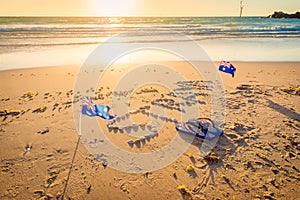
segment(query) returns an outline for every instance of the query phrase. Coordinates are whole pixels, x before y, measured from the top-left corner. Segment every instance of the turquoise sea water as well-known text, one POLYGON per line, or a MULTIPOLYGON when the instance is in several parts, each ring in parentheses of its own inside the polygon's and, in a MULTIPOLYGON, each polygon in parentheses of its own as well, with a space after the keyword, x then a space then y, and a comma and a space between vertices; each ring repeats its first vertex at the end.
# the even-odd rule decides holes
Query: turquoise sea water
MULTIPOLYGON (((183 42, 171 37, 171 32, 179 32, 186 35, 207 49, 208 53, 212 58, 217 60, 226 58, 238 60, 260 60, 264 58, 256 58, 247 56, 247 52, 241 52, 240 58, 236 53, 230 54, 227 49, 228 56, 221 49, 226 48, 243 50, 249 48, 251 56, 258 44, 260 51, 268 51, 268 49, 274 49, 274 44, 277 44, 278 49, 273 53, 277 56, 277 60, 290 61, 300 61, 300 56, 298 52, 300 44, 300 19, 272 19, 261 17, 151 17, 116 17, 112 18, 108 17, 0 17, 0 69, 9 68, 14 64, 9 61, 9 57, 13 53, 31 53, 45 51, 52 51, 56 49, 87 49, 91 50, 92 45, 96 45, 101 44, 109 38, 125 32, 123 35, 124 40, 120 41, 126 43, 161 42, 174 43, 183 42), (156 29, 155 33, 158 37, 160 41, 145 41, 141 39, 144 35, 148 35, 153 33, 150 29, 156 29), (213 47, 219 49, 219 52, 212 51, 213 47), (150 31, 144 31, 143 28, 149 28, 150 31)), ((272 56, 265 55, 265 60, 268 61, 272 60, 272 56)))

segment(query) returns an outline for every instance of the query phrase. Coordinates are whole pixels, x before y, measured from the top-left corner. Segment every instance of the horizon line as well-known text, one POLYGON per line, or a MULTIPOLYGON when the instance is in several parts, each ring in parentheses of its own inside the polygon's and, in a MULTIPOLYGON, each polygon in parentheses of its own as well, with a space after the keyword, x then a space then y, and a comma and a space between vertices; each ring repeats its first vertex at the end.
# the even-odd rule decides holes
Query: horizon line
MULTIPOLYGON (((162 16, 150 15, 152 16, 139 15, 121 16, 114 16, 96 15, 0 15, 0 17, 113 17, 135 17, 156 17, 154 18, 163 17, 161 18, 168 17, 241 17, 237 15, 199 15, 174 15, 162 16)), ((267 17, 268 15, 267 16, 259 15, 245 15, 240 18, 247 17, 267 17)))

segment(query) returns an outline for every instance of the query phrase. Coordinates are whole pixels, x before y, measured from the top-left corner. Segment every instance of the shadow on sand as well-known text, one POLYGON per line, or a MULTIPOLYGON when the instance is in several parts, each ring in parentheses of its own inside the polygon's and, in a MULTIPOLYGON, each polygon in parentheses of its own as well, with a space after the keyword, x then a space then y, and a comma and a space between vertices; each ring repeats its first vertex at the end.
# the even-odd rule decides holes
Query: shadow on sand
POLYGON ((268 99, 267 101, 269 105, 267 106, 282 114, 290 118, 298 121, 299 123, 300 121, 300 115, 297 113, 278 104, 268 99))

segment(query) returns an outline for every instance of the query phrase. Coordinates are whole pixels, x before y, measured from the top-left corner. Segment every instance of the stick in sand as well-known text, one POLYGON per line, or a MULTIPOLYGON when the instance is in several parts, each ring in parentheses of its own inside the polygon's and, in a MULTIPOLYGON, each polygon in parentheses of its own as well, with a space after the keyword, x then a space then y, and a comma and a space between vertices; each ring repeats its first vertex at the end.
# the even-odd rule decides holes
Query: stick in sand
POLYGON ((64 200, 64 195, 66 191, 68 183, 70 176, 74 161, 75 161, 75 158, 79 144, 81 137, 81 114, 80 112, 79 127, 79 135, 76 146, 73 156, 71 164, 69 170, 67 178, 63 192, 61 198, 61 200, 64 200))

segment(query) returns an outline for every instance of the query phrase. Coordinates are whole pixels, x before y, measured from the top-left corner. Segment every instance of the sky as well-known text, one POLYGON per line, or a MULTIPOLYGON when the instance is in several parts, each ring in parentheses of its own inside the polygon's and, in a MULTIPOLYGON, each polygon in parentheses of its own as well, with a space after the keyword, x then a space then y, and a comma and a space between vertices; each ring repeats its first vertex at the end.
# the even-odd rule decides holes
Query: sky
MULTIPOLYGON (((239 8, 240 0, 0 0, 0 15, 3 16, 235 16, 239 15, 239 8)), ((300 11, 300 0, 244 0, 243 16, 266 16, 273 13, 275 11, 283 11, 289 13, 295 13, 296 11, 300 11)))

